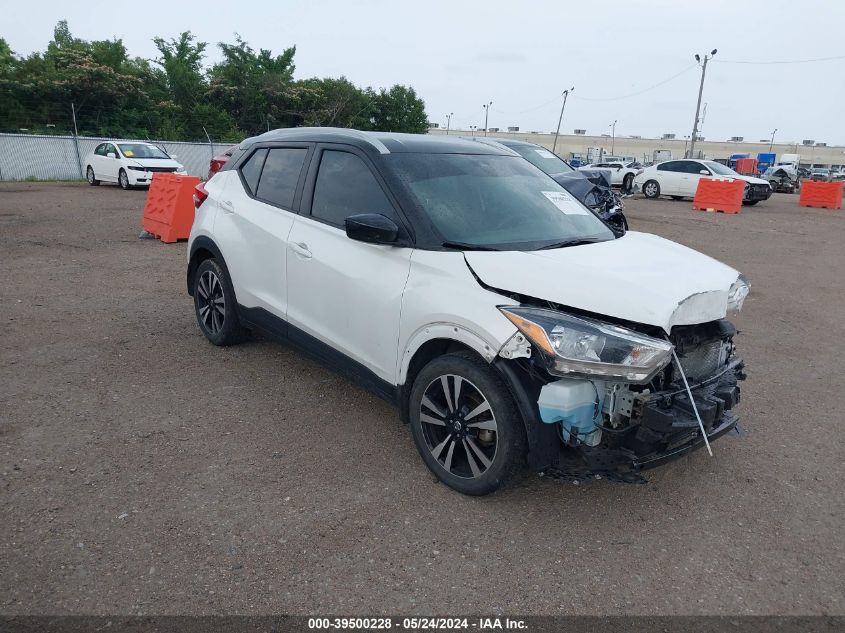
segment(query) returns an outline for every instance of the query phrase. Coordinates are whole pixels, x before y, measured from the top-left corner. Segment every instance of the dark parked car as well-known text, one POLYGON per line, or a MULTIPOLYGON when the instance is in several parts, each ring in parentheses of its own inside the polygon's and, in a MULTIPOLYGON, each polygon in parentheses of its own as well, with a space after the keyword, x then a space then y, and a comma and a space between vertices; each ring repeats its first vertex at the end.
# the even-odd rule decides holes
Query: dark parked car
POLYGON ((629 227, 623 212, 624 204, 620 196, 612 189, 607 170, 575 169, 560 157, 540 145, 517 140, 497 138, 475 138, 476 141, 503 146, 517 153, 546 173, 614 229, 625 232, 629 227))

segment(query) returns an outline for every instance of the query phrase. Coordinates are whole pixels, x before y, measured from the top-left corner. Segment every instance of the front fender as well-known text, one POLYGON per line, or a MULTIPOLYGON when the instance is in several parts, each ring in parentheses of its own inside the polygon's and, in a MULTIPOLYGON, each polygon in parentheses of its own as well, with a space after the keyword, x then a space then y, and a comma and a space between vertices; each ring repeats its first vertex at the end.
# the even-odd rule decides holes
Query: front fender
POLYGON ((425 325, 416 330, 409 338, 400 363, 399 375, 397 384, 404 384, 406 380, 410 363, 417 351, 427 342, 433 340, 453 340, 461 343, 472 349, 489 363, 495 359, 499 351, 500 346, 459 324, 447 322, 439 322, 425 325))

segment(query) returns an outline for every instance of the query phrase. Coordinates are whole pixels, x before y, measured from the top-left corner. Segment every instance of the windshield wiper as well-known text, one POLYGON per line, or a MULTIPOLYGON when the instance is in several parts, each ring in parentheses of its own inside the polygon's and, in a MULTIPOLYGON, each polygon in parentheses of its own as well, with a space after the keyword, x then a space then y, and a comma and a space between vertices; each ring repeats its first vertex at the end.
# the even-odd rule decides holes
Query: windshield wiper
POLYGON ((442 242, 441 246, 448 248, 459 250, 489 251, 496 251, 501 250, 494 247, 476 244, 454 241, 447 241, 442 242))
POLYGON ((581 245, 602 242, 607 240, 602 239, 588 238, 581 238, 579 239, 572 239, 554 243, 541 247, 536 250, 547 250, 581 245))

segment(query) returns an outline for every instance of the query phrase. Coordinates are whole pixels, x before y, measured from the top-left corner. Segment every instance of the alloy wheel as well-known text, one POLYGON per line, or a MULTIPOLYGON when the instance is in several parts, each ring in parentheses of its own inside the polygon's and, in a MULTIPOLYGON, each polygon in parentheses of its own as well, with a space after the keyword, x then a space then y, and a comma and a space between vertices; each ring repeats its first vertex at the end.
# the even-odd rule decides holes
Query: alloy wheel
POLYGON ((453 476, 470 479, 478 478, 485 473, 495 460, 498 444, 498 429, 496 419, 488 400, 473 383, 458 375, 448 374, 434 379, 426 388, 420 406, 420 418, 422 433, 428 449, 440 466, 453 476))
POLYGON ((222 330, 225 319, 225 299, 222 285, 218 276, 213 271, 207 270, 200 276, 197 287, 198 300, 198 311, 201 321, 206 329, 214 336, 222 330))
POLYGON ((120 184, 122 188, 127 189, 128 189, 129 186, 128 177, 125 172, 121 172, 119 176, 120 184))
POLYGON ((95 177, 92 167, 88 167, 87 172, 87 179, 90 184, 93 184, 95 177))

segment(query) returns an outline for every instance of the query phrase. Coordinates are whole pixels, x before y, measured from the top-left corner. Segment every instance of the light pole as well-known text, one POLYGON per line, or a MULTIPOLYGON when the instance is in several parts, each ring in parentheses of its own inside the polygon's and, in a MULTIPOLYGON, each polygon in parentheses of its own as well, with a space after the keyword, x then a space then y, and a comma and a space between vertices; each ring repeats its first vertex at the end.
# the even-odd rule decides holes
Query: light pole
POLYGON ((689 135, 684 135, 685 143, 684 154, 684 158, 688 158, 687 151, 688 142, 690 137, 689 135))
POLYGON ((471 133, 471 135, 474 136, 476 131, 477 131, 477 126, 475 125, 471 125, 469 126, 471 133))
POLYGON ((558 138, 563 115, 568 95, 570 92, 574 91, 574 86, 569 89, 562 92, 564 99, 563 101, 558 124, 553 145, 553 154, 555 151, 558 138))
POLYGON ((694 124, 691 135, 689 154, 690 159, 694 157, 694 149, 696 140, 699 121, 699 116, 707 63, 718 52, 714 47, 709 56, 705 54, 703 62, 702 64, 701 57, 697 54, 695 56, 696 61, 702 66, 702 70, 700 86, 696 108, 694 124))
POLYGON ((612 142, 611 155, 615 157, 615 128, 617 121, 618 120, 614 120, 614 122, 609 126, 612 127, 612 142))
POLYGON ((491 106, 493 102, 491 100, 488 104, 483 104, 483 108, 485 109, 485 116, 484 135, 487 136, 488 126, 488 118, 490 106, 491 106))
POLYGON ((453 113, 450 113, 446 115, 447 121, 447 127, 446 134, 448 135, 450 130, 450 126, 451 118, 453 115, 453 113))
POLYGON ((772 151, 773 144, 775 133, 777 132, 777 128, 776 128, 772 131, 771 135, 771 139, 770 143, 769 152, 770 154, 772 151))

